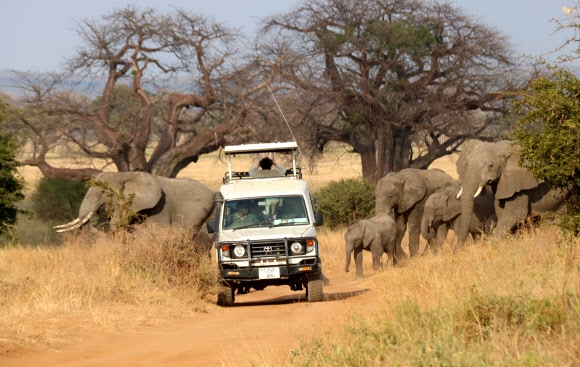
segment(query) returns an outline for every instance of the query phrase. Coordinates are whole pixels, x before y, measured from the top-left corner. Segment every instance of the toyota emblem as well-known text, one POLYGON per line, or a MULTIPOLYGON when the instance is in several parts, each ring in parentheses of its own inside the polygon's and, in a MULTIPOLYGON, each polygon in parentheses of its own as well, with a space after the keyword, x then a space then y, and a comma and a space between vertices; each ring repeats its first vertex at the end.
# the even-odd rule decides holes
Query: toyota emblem
POLYGON ((265 246, 264 248, 264 252, 269 253, 271 253, 273 249, 271 246, 265 246))

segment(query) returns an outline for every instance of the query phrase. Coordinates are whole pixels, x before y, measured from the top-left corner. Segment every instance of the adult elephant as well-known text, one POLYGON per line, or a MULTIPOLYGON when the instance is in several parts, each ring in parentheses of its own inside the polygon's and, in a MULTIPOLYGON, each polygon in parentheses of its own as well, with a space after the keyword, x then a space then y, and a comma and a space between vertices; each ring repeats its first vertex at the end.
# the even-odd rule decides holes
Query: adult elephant
MULTIPOLYGON (((106 172, 98 175, 95 180, 103 183, 127 197, 134 193, 130 208, 147 222, 163 224, 182 224, 197 232, 212 213, 213 207, 213 192, 208 188, 196 180, 184 178, 167 178, 142 172, 106 172)), ((91 186, 87 192, 81 204, 79 211, 79 217, 73 221, 64 225, 54 227, 60 232, 72 230, 80 227, 86 223, 94 213, 103 211, 107 202, 107 195, 99 186, 91 186)), ((117 207, 112 209, 111 228, 115 230, 115 224, 121 215, 117 207)))
POLYGON ((458 196, 461 200, 462 214, 457 246, 460 247, 465 241, 469 231, 470 219, 474 209, 474 199, 485 185, 490 185, 495 197, 494 205, 497 218, 497 226, 493 229, 492 234, 500 234, 511 230, 528 216, 533 215, 539 215, 550 212, 556 212, 564 206, 565 194, 562 190, 551 189, 548 183, 536 180, 528 169, 519 166, 519 146, 511 141, 502 141, 493 143, 476 141, 471 141, 465 145, 456 162, 457 171, 463 187, 458 196))
POLYGON ((457 185, 456 181, 450 176, 441 170, 437 169, 422 170, 422 169, 407 168, 395 173, 390 173, 378 181, 375 191, 376 205, 375 211, 377 214, 384 213, 389 214, 393 209, 397 232, 396 249, 396 255, 399 260, 406 256, 400 245, 408 226, 409 234, 409 248, 410 256, 418 255, 421 223, 424 205, 428 197, 436 191, 447 186, 457 185))
MULTIPOLYGON (((461 210, 461 201, 457 196, 462 188, 458 185, 443 188, 432 194, 427 200, 424 207, 424 211, 421 224, 421 234, 427 241, 436 240, 432 250, 436 255, 446 239, 449 229, 451 229, 457 234, 459 234, 461 210)), ((477 237, 483 233, 488 233, 492 230, 493 223, 497 222, 494 209, 494 196, 489 188, 475 199, 474 206, 469 228, 469 232, 472 236, 477 237)))
POLYGON ((382 267, 381 258, 383 253, 387 253, 389 260, 396 264, 395 248, 396 244, 396 232, 395 223, 391 216, 387 214, 380 214, 368 219, 363 219, 348 228, 345 237, 345 247, 346 259, 345 272, 349 272, 351 257, 354 250, 356 270, 356 279, 363 277, 363 260, 362 251, 366 250, 371 252, 373 260, 373 269, 376 270, 382 267))

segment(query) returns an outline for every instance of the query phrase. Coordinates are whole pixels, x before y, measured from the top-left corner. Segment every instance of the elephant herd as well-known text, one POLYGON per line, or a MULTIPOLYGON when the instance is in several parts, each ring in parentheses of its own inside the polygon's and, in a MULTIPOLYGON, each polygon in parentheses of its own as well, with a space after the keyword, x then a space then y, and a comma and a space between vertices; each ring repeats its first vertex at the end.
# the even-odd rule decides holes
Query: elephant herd
MULTIPOLYGON (((519 165, 519 147, 510 141, 490 142, 471 141, 465 144, 456 162, 457 171, 461 186, 449 175, 439 169, 419 169, 407 168, 395 173, 391 173, 379 180, 375 190, 375 217, 363 220, 349 227, 345 235, 346 269, 348 273, 351 256, 354 251, 357 278, 362 276, 362 249, 372 252, 374 269, 380 267, 382 252, 386 253, 389 261, 394 264, 407 256, 400 245, 407 230, 409 241, 409 256, 416 256, 419 251, 419 242, 421 234, 428 241, 428 245, 434 253, 438 252, 451 228, 458 238, 456 248, 461 247, 469 235, 477 236, 482 233, 496 235, 511 231, 528 217, 563 210, 566 193, 534 178, 528 170, 519 165)), ((97 176, 96 180, 106 183, 113 190, 132 197, 132 210, 145 221, 166 224, 183 224, 199 235, 203 235, 203 223, 211 216, 213 209, 213 191, 197 181, 184 178, 164 178, 141 172, 106 172, 97 176)), ((87 223, 93 214, 102 210, 106 203, 106 196, 99 187, 93 186, 88 191, 81 205, 78 218, 67 224, 55 227, 61 232, 78 228, 87 223)), ((119 214, 113 211, 111 221, 112 228, 119 214)))
POLYGON ((376 204, 375 217, 360 221, 348 228, 345 235, 346 271, 348 272, 352 253, 354 252, 357 278, 362 277, 362 250, 371 251, 373 258, 373 269, 380 267, 382 252, 387 253, 388 261, 394 263, 407 256, 401 246, 402 239, 408 229, 409 256, 418 255, 420 235, 424 237, 432 251, 436 254, 445 240, 449 229, 453 230, 458 238, 456 248, 461 248, 470 233, 474 238, 483 233, 498 235, 511 231, 528 217, 563 210, 566 193, 562 190, 550 188, 548 184, 534 178, 530 171, 520 166, 519 146, 509 141, 493 142, 469 141, 463 148, 456 163, 461 186, 449 175, 438 169, 425 170, 409 168, 387 175, 378 181, 375 191, 376 204))

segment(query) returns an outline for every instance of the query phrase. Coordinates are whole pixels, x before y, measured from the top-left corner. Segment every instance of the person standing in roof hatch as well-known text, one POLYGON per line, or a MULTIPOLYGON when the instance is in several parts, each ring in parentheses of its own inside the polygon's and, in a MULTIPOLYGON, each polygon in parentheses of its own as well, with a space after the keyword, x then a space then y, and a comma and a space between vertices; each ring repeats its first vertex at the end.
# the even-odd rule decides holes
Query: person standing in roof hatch
POLYGON ((265 157, 259 161, 259 164, 254 166, 250 168, 249 172, 250 178, 262 178, 279 177, 284 176, 286 170, 281 164, 275 163, 271 158, 265 157), (273 166, 276 166, 276 169, 273 169, 273 166))

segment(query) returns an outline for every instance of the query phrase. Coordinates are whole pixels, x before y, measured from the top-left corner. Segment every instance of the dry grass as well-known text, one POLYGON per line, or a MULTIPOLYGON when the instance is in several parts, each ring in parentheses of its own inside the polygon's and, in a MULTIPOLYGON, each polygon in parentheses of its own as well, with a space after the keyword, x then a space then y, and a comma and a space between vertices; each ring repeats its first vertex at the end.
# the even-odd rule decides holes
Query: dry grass
MULTIPOLYGON (((311 336, 305 336, 302 348, 295 352, 288 365, 297 366, 378 366, 389 365, 412 366, 458 365, 505 366, 519 365, 534 366, 550 366, 580 365, 580 240, 563 239, 556 226, 547 226, 538 230, 503 239, 489 239, 482 243, 474 243, 453 254, 448 244, 440 256, 427 255, 409 260, 403 265, 373 273, 370 269, 370 256, 365 256, 365 274, 372 274, 364 280, 373 291, 370 296, 374 308, 352 309, 349 317, 311 336)), ((325 247, 325 259, 334 252, 325 247)), ((454 237, 447 241, 453 243, 454 237)))
POLYGON ((81 234, 64 236, 60 245, 33 248, 19 247, 6 248, 0 251, 0 304, 2 308, 0 315, 0 343, 39 348, 58 348, 62 342, 68 342, 79 332, 90 330, 131 331, 172 318, 205 311, 210 305, 208 298, 215 294, 216 267, 206 253, 201 255, 190 246, 190 232, 174 227, 170 229, 150 225, 141 227, 133 233, 125 235, 104 235, 100 237, 91 237, 81 234))

